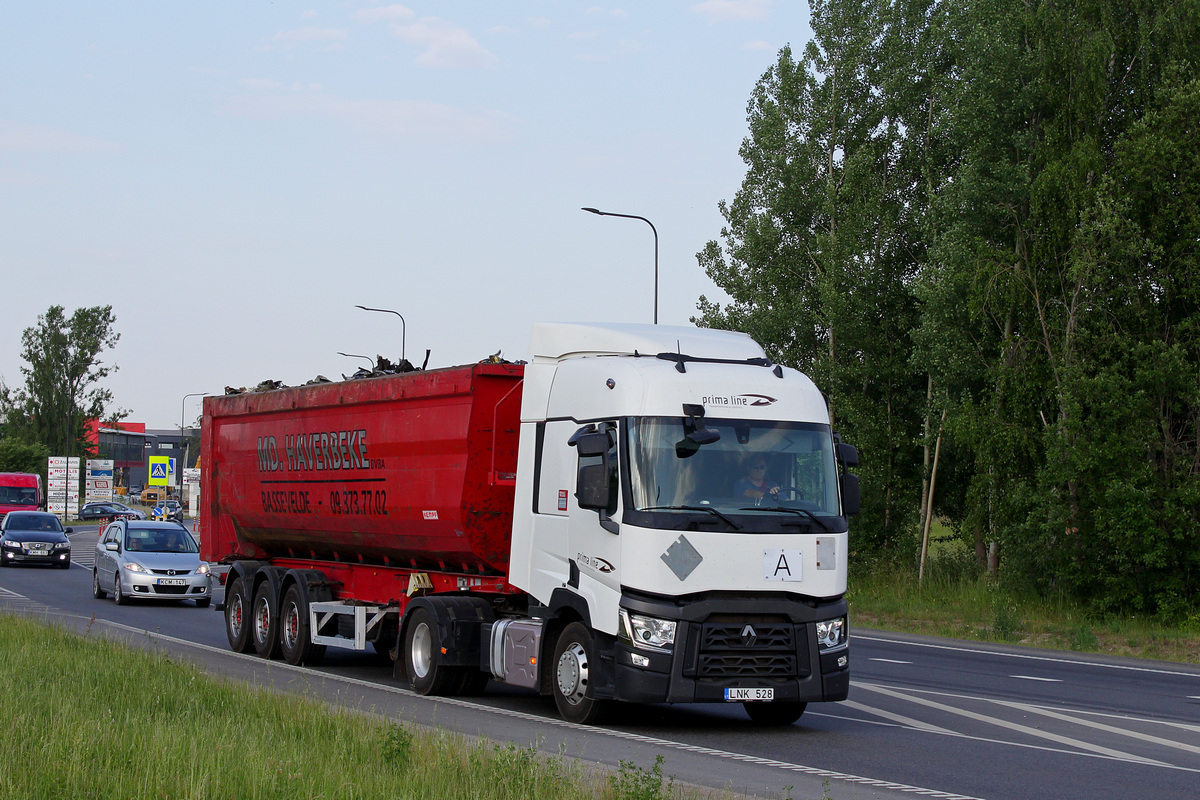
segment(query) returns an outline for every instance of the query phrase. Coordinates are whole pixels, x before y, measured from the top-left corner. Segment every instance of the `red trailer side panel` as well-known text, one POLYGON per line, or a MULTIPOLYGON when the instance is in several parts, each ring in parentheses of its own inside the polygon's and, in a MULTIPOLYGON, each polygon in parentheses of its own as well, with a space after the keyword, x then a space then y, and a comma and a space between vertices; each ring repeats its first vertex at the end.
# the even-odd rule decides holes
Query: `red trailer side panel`
POLYGON ((308 559, 491 575, 505 575, 509 556, 523 366, 506 364, 481 364, 393 376, 205 398, 202 440, 202 558, 216 562, 244 558, 308 559))

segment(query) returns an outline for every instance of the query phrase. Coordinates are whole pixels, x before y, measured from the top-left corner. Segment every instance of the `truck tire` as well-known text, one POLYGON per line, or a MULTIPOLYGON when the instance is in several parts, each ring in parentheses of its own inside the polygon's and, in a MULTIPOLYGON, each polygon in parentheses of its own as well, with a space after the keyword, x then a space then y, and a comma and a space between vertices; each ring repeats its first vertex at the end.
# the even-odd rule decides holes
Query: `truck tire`
POLYGON ((250 610, 251 604, 245 581, 240 577, 232 580, 227 586, 224 608, 225 626, 230 649, 238 653, 249 653, 253 646, 250 636, 250 610))
POLYGON ((558 639, 552 664, 551 684, 555 702, 561 717, 565 720, 579 724, 593 724, 600 720, 607 710, 608 703, 594 698, 591 693, 591 670, 596 656, 594 643, 587 627, 578 621, 567 626, 558 639))
POLYGON ((456 670, 445 667, 440 662, 440 642, 436 622, 432 613, 427 608, 417 608, 412 613, 406 628, 403 652, 410 688, 421 695, 446 695, 450 690, 457 689, 461 680, 461 674, 456 670))
POLYGON ((256 591, 251 608, 251 619, 250 630, 255 652, 261 657, 267 659, 276 659, 280 656, 279 613, 278 601, 274 594, 272 581, 264 580, 256 591))
POLYGON ((751 720, 757 724, 765 726, 779 726, 790 725, 797 721, 806 709, 807 703, 801 702, 748 702, 743 704, 744 709, 751 720))
POLYGON ((311 640, 309 618, 309 605, 306 597, 299 584, 293 583, 284 594, 280 609, 280 628, 279 632, 280 646, 284 660, 289 664, 297 666, 301 665, 314 666, 319 665, 323 659, 326 649, 325 645, 316 645, 311 640))

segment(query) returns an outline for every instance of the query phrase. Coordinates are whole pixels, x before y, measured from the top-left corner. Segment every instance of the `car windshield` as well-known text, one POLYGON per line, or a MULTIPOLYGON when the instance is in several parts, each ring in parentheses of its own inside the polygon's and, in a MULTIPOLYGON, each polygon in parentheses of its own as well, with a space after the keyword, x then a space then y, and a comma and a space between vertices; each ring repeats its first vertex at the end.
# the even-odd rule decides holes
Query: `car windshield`
POLYGON ((56 517, 48 515, 32 515, 20 513, 8 515, 5 526, 7 530, 32 531, 54 531, 61 532, 63 529, 60 522, 56 517))
POLYGON ((173 553, 197 553, 198 549, 193 538, 185 531, 139 529, 135 528, 127 531, 125 545, 127 550, 136 552, 173 553))
POLYGON ((36 488, 31 487, 0 486, 0 504, 11 505, 23 505, 32 507, 37 504, 36 488))
POLYGON ((837 472, 830 426, 817 423, 705 419, 699 424, 708 430, 696 434, 696 424, 684 418, 657 417, 630 420, 627 426, 632 506, 637 511, 669 510, 700 506, 727 514, 773 512, 822 516, 840 515, 837 472), (712 432, 720 434, 714 442, 712 432))

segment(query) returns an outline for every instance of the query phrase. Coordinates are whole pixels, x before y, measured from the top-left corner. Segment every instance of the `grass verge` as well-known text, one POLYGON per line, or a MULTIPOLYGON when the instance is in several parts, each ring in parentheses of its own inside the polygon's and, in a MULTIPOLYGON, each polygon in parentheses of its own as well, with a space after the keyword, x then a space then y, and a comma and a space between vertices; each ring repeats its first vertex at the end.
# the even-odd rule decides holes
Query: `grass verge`
POLYGON ((6 766, 0 770, 0 795, 4 800, 154 798, 249 800, 260 798, 390 798, 517 800, 558 797, 610 798, 614 800, 727 800, 735 795, 680 784, 662 774, 661 759, 649 770, 624 762, 612 775, 562 755, 548 756, 534 746, 523 748, 441 730, 396 723, 370 715, 208 677, 193 666, 174 659, 15 616, 0 614, 0 680, 6 688, 5 723, 0 729, 0 748, 6 766))
POLYGON ((890 566, 850 569, 848 600, 852 625, 902 632, 1066 650, 1200 664, 1200 620, 1193 619, 1182 625, 1171 625, 1160 620, 1135 615, 1098 619, 1065 598, 1036 598, 1015 593, 989 577, 978 575, 971 561, 961 553, 943 552, 928 563, 925 580, 919 584, 915 570, 890 566))

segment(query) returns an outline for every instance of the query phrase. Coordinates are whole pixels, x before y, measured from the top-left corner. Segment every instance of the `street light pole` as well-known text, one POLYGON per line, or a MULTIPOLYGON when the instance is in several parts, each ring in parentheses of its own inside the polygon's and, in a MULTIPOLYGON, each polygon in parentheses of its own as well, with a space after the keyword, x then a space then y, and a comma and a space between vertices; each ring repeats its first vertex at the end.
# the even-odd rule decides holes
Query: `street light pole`
POLYGON ((640 220, 645 222, 651 227, 654 237, 654 300, 653 319, 654 325, 658 324, 659 266, 657 229, 647 218, 641 216, 602 211, 592 207, 584 207, 580 209, 601 216, 610 216, 640 220))
MULTIPOLYGON (((190 441, 186 443, 186 448, 183 463, 180 464, 177 473, 177 491, 181 509, 183 504, 183 494, 182 490, 183 476, 183 470, 190 454, 190 441)), ((180 426, 181 432, 181 445, 185 439, 184 428, 184 421, 186 401, 189 398, 195 396, 205 396, 209 393, 189 393, 184 396, 181 402, 181 422, 180 426)))
POLYGON ((360 305, 356 305, 355 307, 363 310, 375 312, 390 313, 394 314, 400 318, 402 323, 402 361, 406 360, 405 353, 405 347, 406 325, 404 318, 399 312, 392 310, 384 309, 370 308, 360 305))

